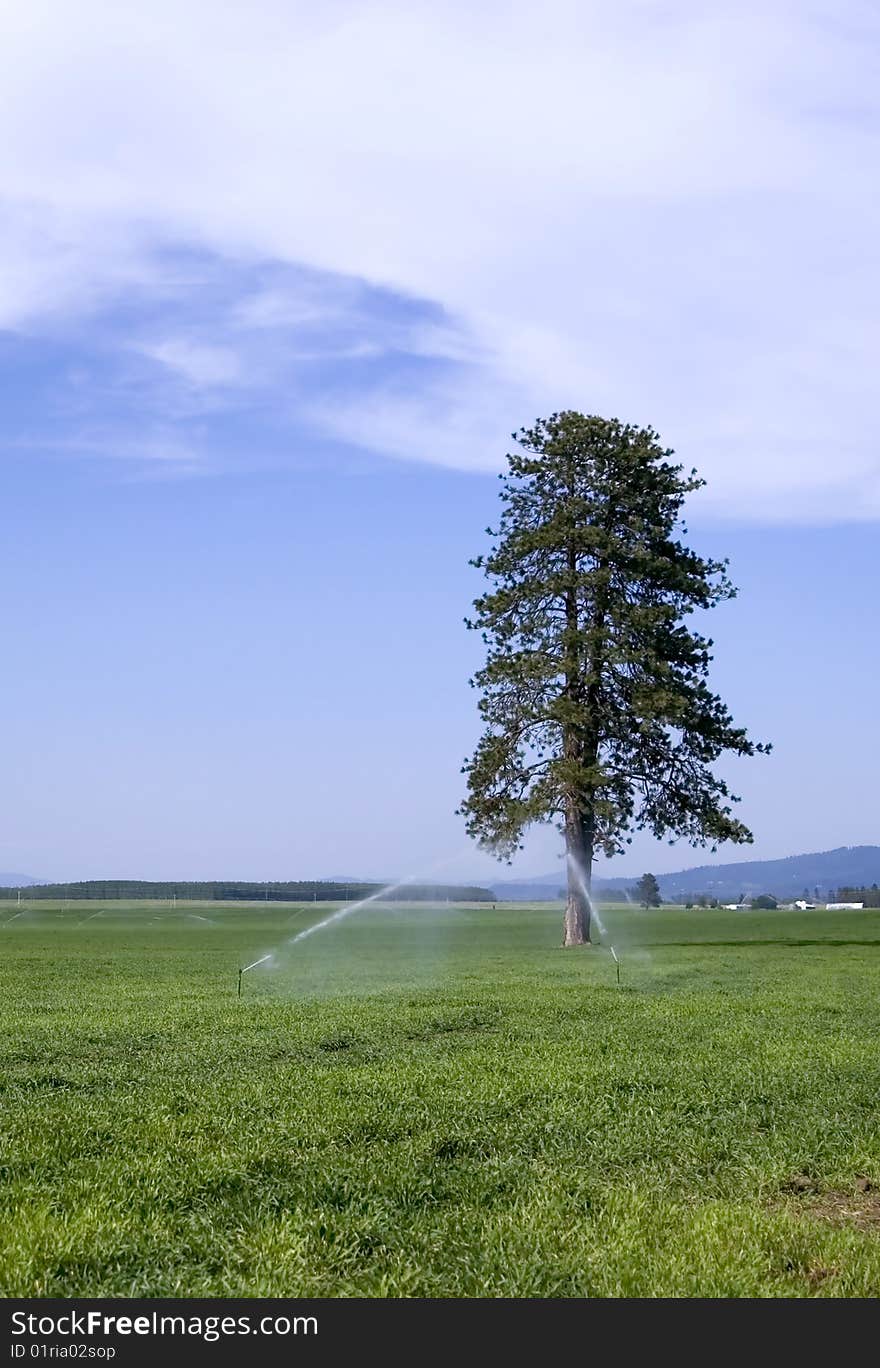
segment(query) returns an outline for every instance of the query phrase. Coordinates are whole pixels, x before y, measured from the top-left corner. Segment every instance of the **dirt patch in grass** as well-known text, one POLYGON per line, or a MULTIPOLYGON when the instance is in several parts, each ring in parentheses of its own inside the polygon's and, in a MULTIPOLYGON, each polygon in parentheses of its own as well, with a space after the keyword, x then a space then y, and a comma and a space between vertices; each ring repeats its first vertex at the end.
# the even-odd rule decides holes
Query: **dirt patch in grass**
POLYGON ((783 1191, 789 1199, 789 1204, 805 1216, 827 1223, 838 1228, 853 1228, 863 1231, 880 1231, 880 1192, 868 1177, 858 1176, 852 1190, 832 1189, 824 1190, 808 1175, 798 1174, 784 1185, 783 1191), (791 1198, 799 1199, 793 1204, 791 1198))
POLYGON ((814 1194, 820 1191, 819 1183, 809 1175, 800 1173, 793 1176, 782 1185, 782 1192, 788 1195, 802 1196, 806 1194, 814 1194))
POLYGON ((840 1271, 838 1267, 830 1267, 817 1263, 811 1265, 807 1272, 807 1280, 811 1287, 815 1288, 819 1288, 829 1279, 831 1279, 838 1275, 840 1271))
POLYGON ((814 1218, 823 1220, 835 1226, 851 1226, 864 1231, 880 1231, 880 1194, 870 1192, 853 1194, 840 1191, 831 1191, 821 1195, 811 1208, 810 1213, 814 1218))

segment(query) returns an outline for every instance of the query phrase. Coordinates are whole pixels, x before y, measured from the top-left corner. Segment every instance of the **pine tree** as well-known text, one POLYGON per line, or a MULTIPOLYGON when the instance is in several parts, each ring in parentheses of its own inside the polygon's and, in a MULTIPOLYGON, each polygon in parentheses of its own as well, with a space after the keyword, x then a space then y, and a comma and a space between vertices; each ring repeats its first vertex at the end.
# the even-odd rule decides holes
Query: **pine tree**
POLYGON ((659 907, 662 901, 658 881, 652 873, 645 873, 640 879, 633 891, 633 895, 636 901, 647 909, 651 907, 659 907))
POLYGON ((564 832, 569 864, 564 944, 588 944, 590 937, 589 887, 594 856, 621 854, 636 828, 685 839, 694 845, 751 841, 751 832, 730 813, 735 797, 709 767, 725 750, 745 756, 770 748, 751 742, 706 683, 712 641, 685 626, 685 617, 735 595, 723 561, 704 560, 678 540, 683 500, 705 482, 671 462, 653 430, 565 411, 513 435, 520 449, 509 456, 501 492, 502 510, 491 551, 472 561, 491 581, 467 626, 480 631, 488 648, 486 662, 472 682, 481 692, 479 709, 487 728, 464 766, 468 792, 461 808, 468 832, 485 848, 509 860, 531 822, 555 821, 564 832))

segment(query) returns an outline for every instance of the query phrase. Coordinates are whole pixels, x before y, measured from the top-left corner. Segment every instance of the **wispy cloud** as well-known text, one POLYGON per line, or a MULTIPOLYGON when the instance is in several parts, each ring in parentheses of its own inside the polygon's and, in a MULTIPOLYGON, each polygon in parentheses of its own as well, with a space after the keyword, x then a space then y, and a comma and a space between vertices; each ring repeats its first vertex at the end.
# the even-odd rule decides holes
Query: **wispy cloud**
POLYGON ((85 427, 74 436, 44 436, 40 438, 20 438, 10 444, 12 450, 33 455, 38 453, 61 457, 72 456, 123 462, 143 468, 143 472, 160 468, 177 475, 206 473, 206 452, 175 430, 166 430, 156 427, 137 436, 127 432, 97 429, 91 430, 85 427))
POLYGON ((153 359, 180 376, 194 386, 211 388, 222 385, 234 385, 241 377, 241 369, 238 356, 231 348, 199 342, 187 337, 171 337, 160 341, 149 343, 142 343, 136 348, 145 356, 153 359))
POLYGON ((7 270, 0 275, 0 321, 13 328, 87 326, 111 301, 132 317, 121 347, 153 370, 116 378, 182 421, 196 402, 252 405, 354 444, 403 458, 487 470, 502 456, 509 429, 547 409, 571 405, 650 422, 712 481, 707 499, 735 518, 831 518, 880 515, 880 457, 873 431, 876 320, 880 303, 878 158, 880 28, 875 10, 854 0, 803 6, 789 0, 706 7, 689 0, 529 4, 332 3, 318 8, 261 0, 245 8, 159 0, 139 10, 88 0, 68 15, 46 0, 10 8, 0 69, 7 270), (169 272, 166 248, 189 251, 190 271, 169 272))

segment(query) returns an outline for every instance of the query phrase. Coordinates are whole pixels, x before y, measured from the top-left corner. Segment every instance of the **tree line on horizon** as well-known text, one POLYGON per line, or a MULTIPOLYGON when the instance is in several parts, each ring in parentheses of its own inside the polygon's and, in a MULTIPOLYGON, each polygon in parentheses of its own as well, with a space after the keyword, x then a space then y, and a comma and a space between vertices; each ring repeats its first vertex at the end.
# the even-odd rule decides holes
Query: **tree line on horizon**
MULTIPOLYGON (((664 902, 673 903, 678 900, 662 898, 658 879, 652 873, 645 873, 629 891, 631 901, 647 909, 661 906, 664 902)), ((880 908, 880 887, 875 881, 871 887, 855 887, 843 886, 835 890, 829 888, 826 901, 831 902, 862 902, 865 908, 880 908)), ((749 897, 741 893, 737 901, 740 905, 762 910, 773 910, 782 903, 793 901, 770 893, 749 897)), ((719 897, 705 893, 700 893, 688 898, 683 904, 685 908, 716 909, 724 905, 719 897)), ((812 901, 809 889, 804 889, 806 901, 812 901)), ((815 901, 819 901, 818 888, 815 901)))
POLYGON ((854 888, 850 887, 840 887, 833 898, 829 897, 829 901, 848 902, 859 901, 863 902, 866 908, 880 908, 880 888, 875 881, 871 887, 854 888))
MULTIPOLYGON (((21 895, 28 900, 107 900, 170 899, 176 896, 182 900, 205 901, 274 901, 291 902, 314 901, 360 901, 382 891, 383 885, 376 883, 346 883, 335 881, 296 881, 274 882, 214 881, 87 880, 67 883, 56 883, 0 888, 0 899, 11 900, 21 895)), ((490 889, 477 886, 407 884, 383 894, 384 900, 407 902, 436 901, 472 902, 493 902, 497 900, 490 889)))

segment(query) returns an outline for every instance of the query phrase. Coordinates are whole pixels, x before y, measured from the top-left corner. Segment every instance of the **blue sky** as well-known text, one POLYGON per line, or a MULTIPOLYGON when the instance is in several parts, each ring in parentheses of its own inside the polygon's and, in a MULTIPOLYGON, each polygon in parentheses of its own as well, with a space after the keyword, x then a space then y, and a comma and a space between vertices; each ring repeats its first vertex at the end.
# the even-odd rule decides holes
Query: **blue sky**
MULTIPOLYGON (((716 684, 742 722, 775 751, 729 771, 757 843, 744 857, 876 841, 876 550, 880 472, 874 416, 878 319, 878 21, 868 6, 619 4, 480 7, 377 4, 150 5, 138 13, 87 0, 74 17, 40 2, 4 7, 0 337, 6 736, 0 867, 48 877, 307 877, 325 874, 491 876, 496 867, 468 848, 456 817, 461 761, 476 737, 475 697, 466 685, 480 652, 461 622, 480 583, 466 561, 482 548, 511 429, 564 406, 651 423, 709 482, 688 517, 698 547, 730 558, 741 596, 715 613, 716 684)), ((640 838, 621 869, 675 869, 704 857, 640 838)), ((524 875, 553 868, 557 837, 538 831, 517 866, 524 875)))

